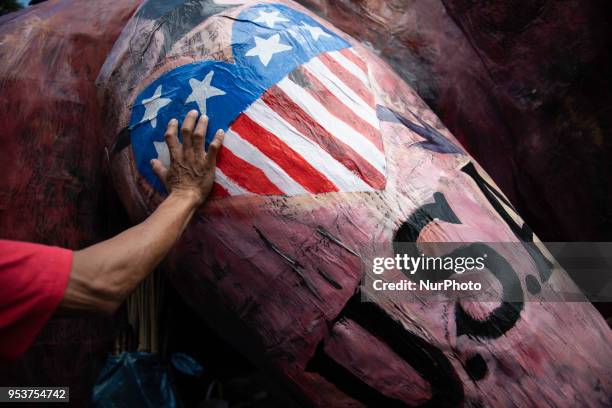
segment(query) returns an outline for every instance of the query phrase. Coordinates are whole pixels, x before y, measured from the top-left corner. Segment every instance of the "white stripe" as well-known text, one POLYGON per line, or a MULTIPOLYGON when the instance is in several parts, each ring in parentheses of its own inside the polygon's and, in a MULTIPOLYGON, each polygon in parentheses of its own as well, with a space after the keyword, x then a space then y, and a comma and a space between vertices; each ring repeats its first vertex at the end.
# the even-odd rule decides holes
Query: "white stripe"
POLYGON ((354 47, 350 47, 345 49, 349 49, 347 50, 353 53, 353 54, 361 59, 360 55, 359 55, 354 47))
POLYGON ((359 54, 356 49, 357 48, 351 47, 345 49, 347 49, 347 50, 357 57, 357 59, 363 63, 364 65, 368 65, 363 61, 363 59, 359 54))
POLYGON ((244 189, 233 181, 227 176, 217 167, 215 169, 215 182, 216 182, 223 187, 232 195, 238 195, 251 194, 250 192, 244 189))
POLYGON ((342 191, 372 191, 372 188, 359 177, 349 170, 336 160, 318 145, 303 135, 261 100, 256 100, 244 113, 257 123, 280 139, 292 149, 299 154, 311 165, 328 179, 342 191))
POLYGON ((303 66, 309 71, 333 94, 345 105, 364 120, 374 127, 375 129, 379 129, 379 122, 375 110, 358 95, 348 86, 343 82, 318 58, 313 58, 303 66))
POLYGON ((227 148, 232 151, 235 155, 263 171, 270 181, 277 186, 280 190, 289 195, 303 194, 307 192, 301 185, 294 180, 270 158, 263 153, 249 142, 241 137, 238 133, 230 129, 225 135, 223 144, 223 148, 227 148))
POLYGON ((337 51, 332 51, 327 53, 342 66, 367 86, 369 86, 369 80, 367 74, 358 66, 352 61, 345 57, 344 55, 337 51))
POLYGON ((352 148, 355 152, 361 156, 383 175, 385 175, 385 158, 383 153, 372 142, 350 126, 335 117, 309 93, 286 77, 277 84, 280 89, 315 121, 320 124, 336 138, 352 148))

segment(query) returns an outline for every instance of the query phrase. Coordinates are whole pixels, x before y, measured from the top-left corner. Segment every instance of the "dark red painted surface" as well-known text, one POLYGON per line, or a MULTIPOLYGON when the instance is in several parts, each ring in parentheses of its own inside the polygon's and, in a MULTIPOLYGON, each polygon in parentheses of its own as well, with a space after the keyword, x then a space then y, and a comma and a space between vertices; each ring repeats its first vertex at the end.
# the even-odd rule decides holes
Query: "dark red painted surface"
MULTIPOLYGON (((0 18, 0 162, 3 166, 0 181, 0 234, 2 238, 36 242, 76 249, 92 244, 125 227, 121 208, 105 175, 105 160, 101 118, 94 81, 117 36, 136 5, 136 1, 113 2, 49 1, 38 6, 0 18)), ((0 365, 0 384, 5 385, 67 385, 71 387, 71 400, 76 406, 87 405, 94 379, 112 345, 112 322, 93 316, 76 318, 55 318, 46 327, 30 350, 15 363, 0 365)))

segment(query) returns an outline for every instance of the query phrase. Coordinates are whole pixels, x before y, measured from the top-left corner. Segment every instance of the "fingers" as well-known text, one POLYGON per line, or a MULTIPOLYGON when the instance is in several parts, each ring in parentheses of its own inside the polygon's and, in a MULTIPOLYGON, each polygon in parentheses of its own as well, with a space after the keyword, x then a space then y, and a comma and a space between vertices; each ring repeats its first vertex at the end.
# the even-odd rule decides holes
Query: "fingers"
POLYGON ((178 126, 178 122, 176 119, 172 119, 168 124, 165 135, 165 140, 169 150, 172 161, 176 160, 180 160, 182 158, 182 154, 179 141, 177 136, 178 126))
POLYGON ((184 120, 181 129, 183 149, 183 155, 184 159, 188 162, 192 162, 194 157, 194 153, 192 143, 192 137, 197 118, 198 118, 198 111, 194 110, 189 111, 184 120))
POLYGON ((209 145, 208 150, 206 156, 206 161, 209 168, 214 168, 216 165, 216 160, 218 152, 222 145, 223 141, 225 135, 223 130, 219 129, 215 134, 213 141, 209 145))
POLYGON ((204 139, 207 131, 208 121, 208 117, 205 115, 201 115, 197 123, 192 139, 193 147, 195 158, 199 159, 204 157, 204 139))
POLYGON ((160 160, 156 159, 152 159, 150 162, 153 171, 157 177, 161 180, 164 185, 166 185, 166 178, 168 170, 160 160))

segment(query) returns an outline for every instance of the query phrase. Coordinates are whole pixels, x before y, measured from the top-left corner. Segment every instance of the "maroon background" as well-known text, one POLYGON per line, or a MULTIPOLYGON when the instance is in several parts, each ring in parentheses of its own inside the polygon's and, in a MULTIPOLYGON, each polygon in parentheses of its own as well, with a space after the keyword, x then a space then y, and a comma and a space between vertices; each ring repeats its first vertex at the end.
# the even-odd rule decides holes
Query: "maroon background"
MULTIPOLYGON (((3 165, 0 180, 0 237, 7 239, 23 240, 78 249, 107 238, 126 227, 127 221, 105 171, 105 157, 95 79, 115 40, 138 1, 90 1, 48 1, 36 7, 0 17, 0 37, 4 41, 0 48, 0 161, 3 165)), ((57 385, 70 386, 72 406, 88 406, 93 383, 113 342, 112 319, 89 317, 53 318, 26 354, 14 363, 0 365, 0 385, 57 385)))

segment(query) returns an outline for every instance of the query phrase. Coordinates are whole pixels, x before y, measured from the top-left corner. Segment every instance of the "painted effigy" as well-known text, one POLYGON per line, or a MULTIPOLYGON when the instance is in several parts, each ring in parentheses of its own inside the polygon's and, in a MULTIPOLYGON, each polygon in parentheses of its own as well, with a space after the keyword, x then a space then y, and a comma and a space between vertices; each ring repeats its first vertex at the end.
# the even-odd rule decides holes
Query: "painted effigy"
MULTIPOLYGON (((574 287, 545 251, 502 254, 514 268, 504 280, 515 301, 487 304, 460 302, 401 303, 375 296, 364 302, 359 283, 376 249, 398 241, 515 241, 528 243, 537 240, 493 182, 421 101, 424 85, 415 92, 360 43, 334 28, 350 29, 329 15, 330 24, 292 3, 186 1, 146 2, 136 11, 137 2, 50 1, 0 20, 0 122, 3 128, 0 161, 8 164, 0 181, 0 227, 3 237, 79 248, 110 236, 109 217, 115 210, 102 173, 108 157, 113 161, 114 185, 135 222, 147 216, 165 193, 148 171, 146 159, 166 156, 158 135, 168 117, 194 108, 207 113, 236 137, 225 146, 215 194, 170 258, 166 270, 185 298, 244 354, 273 373, 305 403, 330 406, 425 404, 468 405, 610 405, 610 361, 609 330, 588 303, 541 303, 541 290, 574 291, 574 287), (341 121, 380 152, 352 146, 336 132, 341 121), (313 164, 295 159, 308 153, 280 138, 293 137, 319 150, 313 164), (276 119, 252 117, 259 101, 272 109, 276 119), (325 116, 306 110, 319 106, 339 121, 325 128, 325 116), (322 177, 330 165, 346 176, 326 183, 322 177), (291 71, 273 80, 259 67, 274 69, 291 71), (331 75, 323 76, 309 62, 315 57, 331 75), (98 80, 101 98, 97 100, 94 82, 105 59, 107 63, 98 80), (293 105, 278 102, 289 88, 293 105), (270 45, 272 52, 257 47, 256 37, 270 45), (279 143, 261 145, 256 133, 279 143), (245 94, 227 85, 232 76, 245 94), (311 172, 297 173, 300 163, 311 172), (174 95, 166 92, 166 86, 176 87, 174 95), (287 67, 274 66, 278 57, 287 67), (285 132, 273 131, 285 123, 285 132), (247 72, 254 83, 243 81, 247 72)), ((13 384, 70 384, 74 402, 86 404, 96 371, 92 356, 103 356, 110 339, 101 325, 88 319, 55 321, 24 360, 0 370, 1 381, 13 374, 13 384)), ((483 131, 500 150, 479 157, 506 169, 501 127, 493 119, 483 131)), ((454 62, 434 75, 450 80, 461 79, 465 60, 446 52, 439 60, 454 62)), ((461 93, 459 100, 470 100, 471 121, 482 125, 486 119, 470 93, 461 93)), ((354 24, 356 32, 372 33, 371 20, 354 24)), ((445 13, 443 8, 420 6, 419 10, 445 13)), ((445 49, 465 50, 450 40, 445 49)), ((427 51, 432 38, 418 38, 427 51)))
POLYGON ((196 216, 168 260, 166 271, 182 296, 241 351, 274 374, 305 403, 320 406, 454 405, 535 406, 540 400, 557 407, 572 401, 579 405, 600 406, 609 405, 612 352, 609 329, 589 302, 544 302, 542 291, 576 292, 574 284, 547 253, 496 185, 416 94, 384 62, 364 46, 292 2, 147 1, 142 5, 123 29, 98 78, 108 139, 112 140, 111 159, 114 185, 134 221, 143 220, 164 197, 165 191, 150 169, 149 159, 169 160, 163 139, 165 124, 194 108, 210 117, 207 144, 218 127, 228 134, 220 155, 212 197, 196 216), (403 302, 360 290, 364 273, 381 247, 392 253, 394 242, 466 242, 517 242, 521 247, 514 253, 495 253, 498 264, 511 265, 501 272, 492 265, 486 271, 514 296, 512 302, 403 302))

